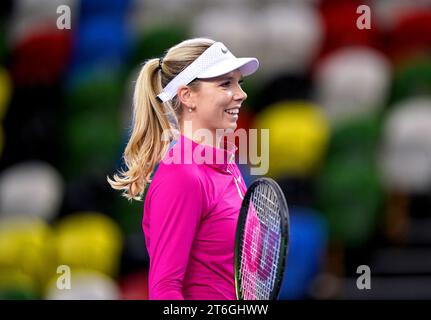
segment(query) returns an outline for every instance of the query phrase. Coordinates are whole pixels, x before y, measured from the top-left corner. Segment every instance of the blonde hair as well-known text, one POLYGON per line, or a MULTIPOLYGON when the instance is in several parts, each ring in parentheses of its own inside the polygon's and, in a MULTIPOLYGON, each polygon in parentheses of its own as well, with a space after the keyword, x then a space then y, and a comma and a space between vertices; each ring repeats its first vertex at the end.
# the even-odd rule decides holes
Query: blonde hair
MULTIPOLYGON (((170 81, 196 59, 216 41, 210 39, 202 38, 196 38, 181 42, 168 50, 163 60, 151 59, 146 62, 141 69, 135 85, 133 100, 133 114, 131 135, 123 154, 123 158, 127 169, 114 174, 113 179, 106 177, 112 188, 123 191, 123 196, 130 200, 142 200, 142 196, 146 186, 150 182, 151 174, 158 162, 160 162, 170 143, 167 139, 162 139, 162 134, 174 130, 180 130, 178 125, 182 112, 181 104, 176 95, 170 102, 161 103, 156 97, 170 81), (160 69, 159 61, 162 61, 160 69)), ((196 88, 197 82, 191 82, 188 87, 196 88)))

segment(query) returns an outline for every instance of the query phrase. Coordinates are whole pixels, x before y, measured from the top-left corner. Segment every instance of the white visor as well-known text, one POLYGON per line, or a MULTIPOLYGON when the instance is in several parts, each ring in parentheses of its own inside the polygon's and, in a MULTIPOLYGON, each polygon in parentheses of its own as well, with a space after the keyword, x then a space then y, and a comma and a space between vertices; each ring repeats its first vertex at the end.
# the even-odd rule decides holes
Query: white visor
POLYGON ((246 76, 255 72, 259 66, 259 61, 255 58, 237 58, 228 50, 224 44, 220 42, 216 42, 206 50, 193 62, 168 83, 161 93, 157 97, 163 102, 169 101, 176 96, 178 88, 189 83, 197 78, 205 79, 220 76, 235 70, 237 69, 241 72, 242 76, 246 76))

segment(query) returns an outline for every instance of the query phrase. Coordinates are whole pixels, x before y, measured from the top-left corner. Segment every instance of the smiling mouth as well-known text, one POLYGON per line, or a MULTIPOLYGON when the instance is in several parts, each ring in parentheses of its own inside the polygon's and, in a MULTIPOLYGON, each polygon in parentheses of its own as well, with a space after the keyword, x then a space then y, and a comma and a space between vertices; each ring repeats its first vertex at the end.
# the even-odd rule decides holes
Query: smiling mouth
POLYGON ((238 115, 239 113, 239 108, 237 107, 234 108, 226 109, 223 111, 231 115, 238 115))

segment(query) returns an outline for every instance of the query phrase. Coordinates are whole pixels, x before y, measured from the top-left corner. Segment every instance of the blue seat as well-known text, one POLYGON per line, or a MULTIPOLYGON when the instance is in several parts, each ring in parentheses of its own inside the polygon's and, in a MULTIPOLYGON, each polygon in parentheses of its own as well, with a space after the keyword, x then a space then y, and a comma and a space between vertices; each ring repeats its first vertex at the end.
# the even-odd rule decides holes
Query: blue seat
POLYGON ((310 208, 298 207, 290 207, 290 243, 286 268, 278 300, 295 300, 307 298, 307 292, 311 283, 321 268, 328 239, 328 229, 326 220, 322 214, 310 208))

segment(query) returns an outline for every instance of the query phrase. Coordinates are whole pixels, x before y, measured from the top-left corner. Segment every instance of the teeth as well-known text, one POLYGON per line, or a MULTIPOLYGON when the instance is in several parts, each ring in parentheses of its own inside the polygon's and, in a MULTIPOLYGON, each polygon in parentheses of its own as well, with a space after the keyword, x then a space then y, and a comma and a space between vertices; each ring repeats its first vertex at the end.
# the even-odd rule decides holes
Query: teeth
POLYGON ((230 114, 233 115, 239 114, 239 110, 238 108, 234 108, 232 109, 228 109, 224 111, 228 113, 230 114))

